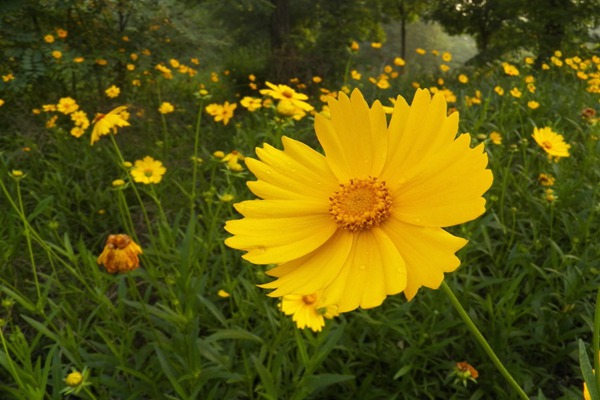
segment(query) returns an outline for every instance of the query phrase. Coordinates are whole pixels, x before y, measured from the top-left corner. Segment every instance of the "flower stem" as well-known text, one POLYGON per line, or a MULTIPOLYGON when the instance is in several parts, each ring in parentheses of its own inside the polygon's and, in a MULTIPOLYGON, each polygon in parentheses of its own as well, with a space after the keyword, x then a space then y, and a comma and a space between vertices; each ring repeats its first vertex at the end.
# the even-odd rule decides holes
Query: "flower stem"
POLYGON ((506 369, 493 350, 460 303, 449 286, 448 286, 444 280, 441 285, 442 290, 444 291, 459 314, 479 343, 484 349, 494 364, 506 379, 510 385, 521 398, 527 400, 529 399, 525 393, 506 369))
POLYGON ((202 113, 203 107, 203 103, 201 100, 199 108, 196 125, 194 144, 193 168, 192 173, 192 183, 190 199, 190 218, 194 218, 195 213, 196 182, 197 180, 198 158, 199 136, 200 132, 202 113))
POLYGON ((600 370, 600 358, 599 354, 600 350, 600 290, 599 288, 597 295, 596 303, 594 320, 593 339, 593 365, 596 372, 594 373, 597 387, 600 391, 600 373, 596 373, 600 370))

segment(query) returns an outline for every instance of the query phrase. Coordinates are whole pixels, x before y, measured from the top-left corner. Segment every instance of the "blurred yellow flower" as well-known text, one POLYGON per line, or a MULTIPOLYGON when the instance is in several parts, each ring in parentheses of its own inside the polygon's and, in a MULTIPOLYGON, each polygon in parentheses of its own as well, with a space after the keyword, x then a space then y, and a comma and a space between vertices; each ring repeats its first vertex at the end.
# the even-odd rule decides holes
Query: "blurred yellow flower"
MULTIPOLYGON (((243 170, 242 165, 238 163, 246 158, 239 152, 235 150, 226 155, 221 158, 221 162, 225 162, 230 170, 235 172, 239 172, 243 170)), ((216 152, 213 154, 217 157, 216 152)))
POLYGON ((465 74, 460 74, 458 77, 458 81, 461 83, 465 84, 468 83, 469 79, 465 74))
POLYGON ((357 70, 353 70, 352 69, 351 74, 352 79, 356 80, 360 80, 362 76, 357 70))
POLYGON ((495 85, 494 90, 499 96, 503 96, 504 94, 504 89, 500 86, 496 86, 495 85))
POLYGON ((533 57, 525 57, 525 59, 524 60, 526 64, 530 65, 534 64, 534 60, 533 57))
POLYGON ((478 378, 479 374, 477 370, 467 362, 464 361, 456 363, 454 369, 453 374, 455 377, 454 384, 461 383, 466 386, 468 381, 476 382, 477 377, 478 378))
POLYGON ((442 72, 447 72, 450 68, 449 66, 445 64, 441 64, 439 67, 442 72))
POLYGON ((266 81, 266 85, 271 89, 264 89, 260 90, 260 94, 266 95, 278 100, 288 100, 292 102, 296 107, 300 108, 305 111, 309 111, 313 110, 313 106, 312 106, 305 101, 308 100, 308 96, 302 93, 298 93, 293 89, 288 86, 280 84, 276 85, 266 81))
POLYGON ((421 287, 438 289, 446 273, 454 271, 461 262, 454 254, 468 242, 450 234, 442 228, 474 220, 485 211, 485 200, 482 196, 492 183, 492 172, 486 168, 488 160, 483 144, 471 149, 471 135, 465 134, 458 136, 458 112, 447 116, 447 102, 441 93, 431 96, 428 90, 417 90, 410 106, 402 96, 397 97, 389 125, 383 107, 378 100, 370 107, 359 90, 355 88, 350 97, 340 92, 337 100, 329 99, 330 118, 315 113, 315 130, 325 156, 293 138, 282 137, 283 151, 268 145, 256 149, 258 159, 246 158, 246 165, 258 180, 246 183, 252 192, 261 199, 244 201, 234 206, 243 219, 226 221, 225 229, 233 235, 224 241, 229 247, 245 251, 243 258, 255 264, 276 264, 267 274, 278 279, 260 287, 273 290, 271 297, 319 295, 314 307, 338 306, 338 312, 348 312, 358 307, 371 308, 380 305, 388 295, 404 292, 407 299, 412 299, 421 287))
POLYGON ((415 48, 415 51, 417 54, 422 55, 426 54, 426 51, 425 50, 421 48, 417 48, 416 50, 415 48))
POLYGON ((505 74, 511 76, 518 76, 519 74, 519 72, 517 68, 513 65, 503 61, 502 66, 505 74))
POLYGON ((141 247, 137 244, 126 234, 112 234, 108 236, 103 252, 97 259, 97 263, 104 266, 108 272, 112 274, 117 273, 125 273, 137 269, 139 266, 139 260, 138 255, 143 253, 141 247))
POLYGON ((226 193, 224 194, 219 196, 219 200, 222 202, 227 203, 225 202, 230 202, 234 200, 234 196, 232 194, 226 193))
POLYGON ((378 42, 372 42, 371 45, 372 48, 376 49, 380 49, 382 47, 382 43, 378 42))
POLYGON ((115 179, 117 180, 113 180, 112 185, 114 187, 120 187, 124 185, 125 185, 125 181, 122 179, 115 179))
POLYGON ((518 98, 520 98, 522 95, 521 91, 518 88, 514 87, 510 90, 510 93, 513 97, 518 98))
POLYGON ((569 150, 571 146, 565 142, 563 136, 555 132, 549 127, 539 128, 535 127, 534 132, 532 136, 538 145, 544 149, 548 155, 558 158, 561 157, 570 157, 569 150))
POLYGON ((355 52, 359 50, 359 44, 355 41, 353 41, 350 46, 350 50, 355 52))
POLYGON ((538 182, 543 186, 553 186, 555 182, 555 178, 550 174, 540 173, 538 177, 538 182))
POLYGON ((75 137, 78 138, 82 136, 85 132, 84 128, 80 126, 75 126, 70 130, 70 134, 75 137))
POLYGON ((406 63, 405 60, 400 57, 395 57, 393 61, 394 65, 399 66, 405 66, 406 63))
POLYGON ((58 115, 55 115, 48 120, 47 119, 45 126, 49 129, 54 128, 56 125, 56 120, 58 119, 58 115))
POLYGON ((82 128, 84 130, 88 128, 90 124, 90 122, 85 112, 81 110, 74 112, 70 114, 70 116, 75 125, 82 128))
POLYGON ((0 99, 0 107, 4 105, 5 103, 6 102, 2 99, 0 99))
POLYGON ((230 120, 234 115, 234 111, 237 107, 237 103, 230 104, 227 100, 222 105, 214 103, 209 105, 205 107, 206 112, 214 117, 215 122, 222 121, 224 125, 227 125, 230 120))
POLYGON ((130 171, 131 175, 135 182, 147 184, 153 184, 160 183, 164 174, 166 173, 166 169, 163 165, 161 161, 156 160, 150 156, 146 156, 141 160, 136 160, 133 167, 130 171))
POLYGON ((452 56, 451 53, 447 52, 443 52, 445 53, 442 53, 442 60, 445 62, 450 62, 452 60, 452 56))
POLYGON ((47 43, 53 43, 55 40, 54 36, 50 34, 48 34, 44 36, 44 41, 47 43))
POLYGON ((335 305, 331 305, 323 308, 318 308, 318 302, 319 296, 315 293, 307 295, 287 295, 282 297, 280 306, 282 311, 287 315, 292 315, 292 319, 296 324, 299 329, 303 329, 307 327, 316 332, 320 332, 325 324, 325 318, 331 319, 339 314, 335 305))
POLYGON ((495 131, 489 134, 490 140, 491 140, 493 144, 498 145, 502 144, 502 137, 500 133, 495 131))
POLYGON ((73 62, 77 63, 81 63, 85 61, 86 60, 82 57, 75 57, 73 60, 73 62))
POLYGON ((118 126, 119 127, 129 126, 130 124, 122 114, 128 108, 125 106, 120 106, 105 114, 97 113, 92 123, 94 124, 91 136, 91 146, 102 136, 111 133, 116 134, 118 126))
POLYGON ((111 85, 107 90, 106 88, 105 93, 107 97, 111 98, 115 98, 119 96, 120 92, 120 88, 114 85, 111 85))
POLYGON ((70 97, 60 98, 56 108, 57 110, 62 113, 66 115, 67 115, 79 109, 79 106, 73 98, 70 97))
POLYGON ((222 151, 215 151, 214 153, 213 151, 213 156, 217 158, 222 159, 224 156, 225 158, 225 153, 222 151))
POLYGON ((217 293, 218 296, 222 298, 226 298, 230 297, 230 294, 224 290, 222 289, 220 289, 217 293))
POLYGON ((171 103, 167 102, 162 102, 158 109, 159 113, 163 114, 167 114, 172 112, 174 111, 174 107, 171 103))
POLYGON ((549 188, 545 189, 545 199, 550 203, 554 202, 557 198, 553 189, 549 188))
POLYGON ((172 79, 173 77, 171 69, 170 69, 165 66, 161 64, 157 64, 155 67, 155 69, 159 71, 163 76, 166 79, 172 79))
POLYGON ((262 107, 262 99, 248 96, 245 96, 240 102, 241 105, 249 111, 252 112, 262 107))
POLYGON ((52 52, 52 56, 56 59, 58 59, 62 58, 62 52, 57 50, 56 50, 52 52))
POLYGON ((68 36, 68 32, 66 30, 59 28, 57 28, 56 31, 58 37, 63 39, 67 37, 68 36))
POLYGON ((66 384, 71 387, 75 387, 79 385, 80 385, 83 380, 83 376, 80 372, 76 371, 72 371, 74 372, 69 373, 65 379, 65 384, 66 384))
POLYGON ((105 59, 96 59, 95 62, 98 65, 102 66, 106 66, 108 63, 109 62, 105 59))
POLYGON ((2 79, 5 83, 15 79, 14 75, 12 73, 8 73, 10 74, 2 75, 2 79))
POLYGON ((539 108, 540 104, 536 101, 532 100, 530 101, 528 101, 527 105, 530 109, 534 110, 538 108, 539 108))

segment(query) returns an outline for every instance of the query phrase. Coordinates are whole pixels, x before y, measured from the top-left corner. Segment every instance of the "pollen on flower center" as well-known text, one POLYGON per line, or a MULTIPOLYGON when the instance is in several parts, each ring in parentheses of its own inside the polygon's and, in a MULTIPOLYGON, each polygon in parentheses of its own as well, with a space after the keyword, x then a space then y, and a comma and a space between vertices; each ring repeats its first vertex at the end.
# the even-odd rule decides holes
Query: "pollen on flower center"
POLYGON ((302 299, 305 304, 309 305, 314 304, 317 300, 317 296, 314 294, 310 294, 312 295, 304 295, 302 299))
POLYGON ((351 231, 357 231, 371 228, 378 225, 389 216, 392 203, 391 197, 384 181, 381 181, 374 177, 369 177, 366 179, 352 179, 348 182, 340 185, 340 189, 333 194, 329 199, 330 201, 329 212, 338 225, 342 228, 351 231))
POLYGON ((292 91, 288 90, 284 90, 282 93, 283 96, 290 99, 293 98, 293 94, 294 94, 292 91))
POLYGON ((542 146, 546 149, 552 149, 553 145, 552 146, 552 142, 548 141, 544 141, 542 144, 542 146))

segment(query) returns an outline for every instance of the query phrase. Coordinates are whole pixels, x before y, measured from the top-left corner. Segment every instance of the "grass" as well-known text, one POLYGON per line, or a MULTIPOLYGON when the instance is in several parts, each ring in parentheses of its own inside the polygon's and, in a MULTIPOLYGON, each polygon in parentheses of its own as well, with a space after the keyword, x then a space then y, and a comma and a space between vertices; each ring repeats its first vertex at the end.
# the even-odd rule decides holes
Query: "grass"
MULTIPOLYGON (((299 329, 257 285, 268 281, 263 268, 250 265, 224 245, 224 222, 237 216, 231 203, 252 197, 244 182, 254 179, 246 169, 236 170, 212 153, 237 151, 249 157, 263 141, 279 148, 282 134, 316 145, 310 114, 298 120, 278 115, 274 106, 248 112, 238 102, 245 94, 262 97, 247 84, 264 87, 264 82, 233 82, 224 71, 199 70, 196 76, 177 72, 168 80, 145 60, 146 76, 138 69, 124 80, 119 97, 111 100, 93 86, 110 81, 110 73, 99 68, 96 80, 73 91, 56 89, 21 99, 6 81, 0 95, 6 102, 0 109, 4 120, 0 161, 1 192, 0 241, 0 390, 9 399, 51 399, 64 397, 65 378, 72 370, 89 371, 86 387, 69 396, 87 399, 193 398, 260 399, 349 398, 372 399, 448 399, 515 398, 514 394, 469 332, 443 292, 424 289, 409 303, 401 295, 390 297, 377 309, 352 311, 328 322, 321 333, 299 329), (31 114, 31 110, 71 95, 90 116, 126 103, 132 124, 90 146, 88 133, 81 138, 70 136, 71 120, 57 111, 31 114), (142 246, 141 268, 127 274, 109 275, 96 261, 109 234, 126 233, 142 246), (148 155, 162 161, 168 171, 158 185, 135 183, 123 161, 133 162, 148 155), (238 101, 232 120, 226 125, 204 112, 207 104, 238 101), (480 372, 477 382, 455 382, 454 365, 466 360, 480 372), (165 100, 175 105, 175 112, 161 115, 156 109, 165 100), (59 115, 54 128, 43 126, 54 115, 59 115), (124 179, 124 186, 111 186, 114 179, 124 179), (134 86, 130 80, 142 78, 141 86, 134 86)), ((578 56, 588 61, 589 78, 577 77, 575 69, 550 63, 548 70, 536 70, 519 59, 511 61, 521 73, 508 77, 499 63, 477 70, 460 70, 471 78, 467 84, 457 82, 458 71, 430 72, 409 64, 386 73, 391 88, 381 90, 367 79, 381 80, 379 66, 359 65, 351 54, 348 65, 364 74, 360 80, 347 79, 343 87, 361 87, 366 96, 389 105, 388 98, 401 94, 410 100, 414 91, 411 83, 451 90, 461 117, 460 132, 471 132, 473 145, 485 141, 495 182, 487 194, 488 210, 480 219, 448 230, 471 241, 459 254, 463 266, 445 279, 515 379, 532 398, 581 399, 582 376, 578 339, 582 339, 590 357, 598 277, 598 164, 600 124, 580 116, 584 107, 598 108, 597 68, 600 62, 584 53, 561 56, 562 61, 578 56), (531 138, 534 128, 549 126, 571 144, 571 156, 554 163, 531 138), (550 174, 556 179, 552 187, 541 186, 539 174, 550 174), (535 92, 528 91, 524 78, 534 76, 535 92), (491 143, 490 132, 500 132, 502 144, 491 143), (514 86, 522 91, 521 99, 508 94, 514 86), (536 110, 526 106, 531 99, 541 104, 536 110), (502 97, 493 90, 497 85, 505 89, 502 97)), ((296 89, 310 94, 310 103, 321 109, 320 89, 341 89, 308 82, 296 89)), ((65 65, 53 65, 58 73, 65 65)))

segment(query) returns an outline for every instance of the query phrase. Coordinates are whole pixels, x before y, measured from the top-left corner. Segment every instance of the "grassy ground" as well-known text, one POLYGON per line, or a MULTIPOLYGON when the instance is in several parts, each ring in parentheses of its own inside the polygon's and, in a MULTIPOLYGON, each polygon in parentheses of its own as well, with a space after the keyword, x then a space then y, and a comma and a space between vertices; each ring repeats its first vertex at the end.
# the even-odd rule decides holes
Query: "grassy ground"
MULTIPOLYGON (((287 399, 318 398, 400 399, 477 398, 514 399, 515 395, 462 322, 443 292, 424 289, 409 303, 401 295, 390 297, 378 308, 352 312, 328 321, 321 333, 298 329, 257 284, 268 282, 263 269, 242 261, 239 253, 224 246, 224 221, 237 217, 231 203, 252 197, 244 183, 253 179, 241 160, 264 142, 279 148, 282 134, 316 146, 311 115, 282 116, 258 91, 266 82, 231 80, 228 71, 208 71, 191 59, 155 59, 141 53, 121 55, 123 62, 105 66, 88 58, 82 64, 52 53, 60 40, 57 36, 45 55, 58 80, 72 82, 41 93, 20 85, 20 70, 5 64, 0 91, 2 120, 0 244, 0 390, 5 398, 23 399, 62 398, 61 390, 86 399, 193 398, 287 399), (126 104, 130 124, 90 145, 91 125, 80 138, 74 137, 72 115, 53 109, 65 97, 72 97, 92 122, 95 115, 126 104), (96 263, 109 234, 128 233, 142 248, 141 267, 131 273, 112 275, 96 263), (135 183, 128 165, 147 156, 163 162, 167 173, 156 184, 135 183), (455 364, 466 360, 480 372, 477 381, 455 382, 455 364), (215 120, 205 107, 226 102, 238 104, 229 122, 215 120), (64 380, 72 370, 84 372, 84 383, 70 388, 64 380), (243 96, 258 98, 259 108, 251 112, 241 104, 243 96), (111 99, 104 91, 115 84, 121 92, 111 99), (174 105, 174 112, 158 112, 163 101, 174 105)), ((401 94, 410 101, 416 85, 443 91, 461 116, 460 132, 470 132, 474 144, 485 142, 495 183, 486 195, 489 209, 480 219, 449 230, 471 241, 459 254, 463 266, 445 279, 517 381, 534 398, 581 398, 582 374, 579 365, 578 338, 591 345, 599 266, 598 227, 599 125, 595 116, 581 116, 586 107, 598 112, 600 59, 587 53, 558 55, 543 68, 535 69, 522 56, 507 60, 519 73, 499 62, 481 69, 458 69, 430 48, 409 65, 384 55, 375 63, 357 62, 370 45, 365 43, 349 57, 346 83, 335 86, 324 77, 306 82, 280 82, 309 95, 309 102, 320 112, 329 94, 359 86, 368 98, 390 106, 389 98, 401 94), (571 145, 569 158, 551 159, 531 137, 535 128, 549 127, 571 145), (450 70, 419 68, 425 64, 452 65, 450 70)))

